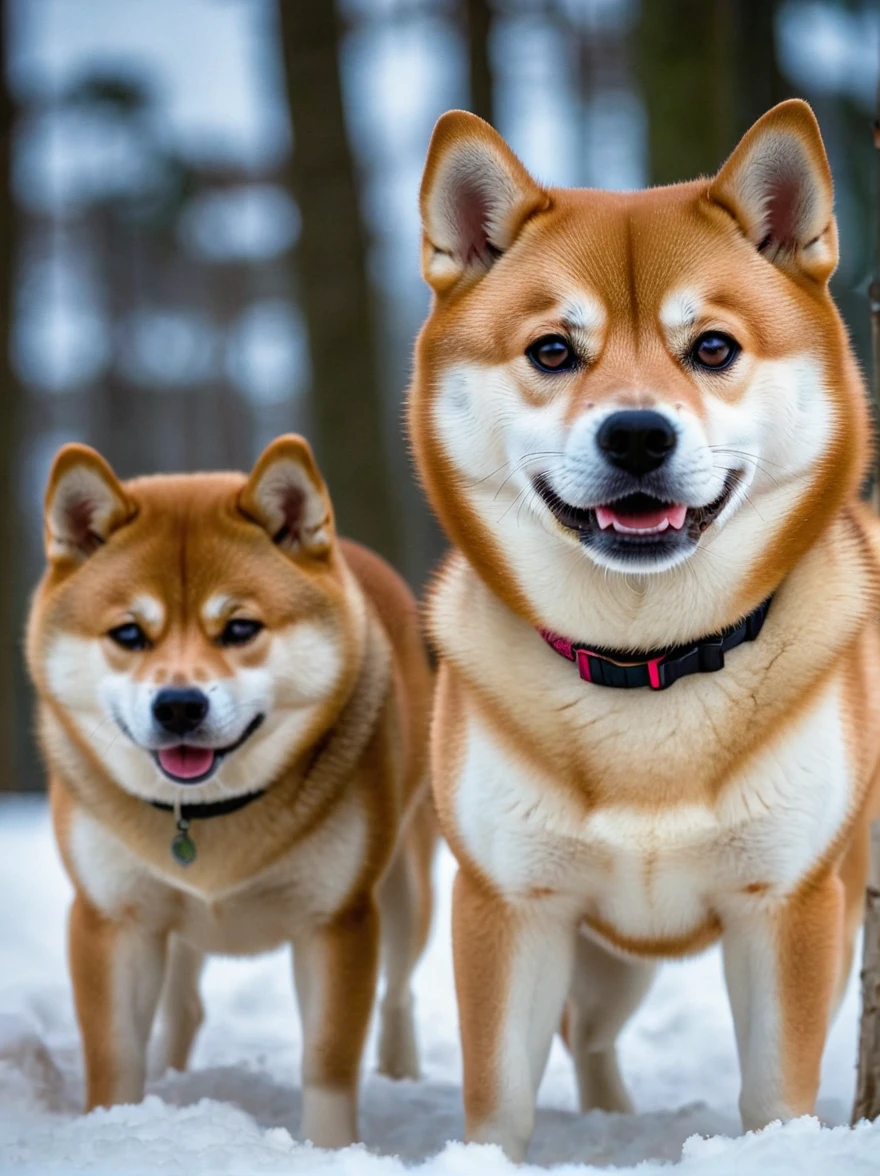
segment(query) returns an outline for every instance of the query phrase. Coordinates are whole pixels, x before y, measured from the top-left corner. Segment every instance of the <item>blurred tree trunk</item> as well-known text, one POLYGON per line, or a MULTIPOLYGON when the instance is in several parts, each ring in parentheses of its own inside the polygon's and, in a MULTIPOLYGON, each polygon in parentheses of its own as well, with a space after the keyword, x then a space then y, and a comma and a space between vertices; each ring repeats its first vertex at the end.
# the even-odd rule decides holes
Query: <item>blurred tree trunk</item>
POLYGON ((469 110, 494 126, 493 82, 489 46, 492 22, 492 11, 490 0, 465 0, 467 33, 470 100, 469 110))
POLYGON ((360 215, 356 169, 346 132, 339 67, 339 20, 332 0, 280 0, 279 11, 287 95, 294 136, 292 187, 303 220, 298 246, 298 275, 311 356, 315 450, 332 495, 340 531, 371 546, 399 564, 399 515, 392 498, 385 454, 385 412, 376 356, 375 301, 368 282, 366 233, 360 215))
MULTIPOLYGON (((862 1002, 856 1092, 853 1113, 853 1122, 864 1118, 872 1120, 880 1118, 880 821, 875 821, 871 838, 871 864, 866 899, 861 987, 862 1002)), ((875 414, 880 408, 880 198, 876 203, 875 273, 869 289, 872 339, 875 414)), ((878 84, 873 136, 877 163, 875 174, 880 184, 880 82, 878 84)), ((875 486, 875 506, 877 502, 877 488, 880 483, 880 457, 878 455, 875 486)))
MULTIPOLYGON (((873 126, 873 143, 875 150, 874 223, 875 265, 873 279, 869 286, 869 310, 870 318, 874 405, 878 420, 880 417, 880 81, 878 81, 876 108, 873 126)), ((880 444, 877 444, 875 455, 875 495, 880 485, 880 444)), ((878 869, 880 871, 880 862, 876 862, 878 869)))
POLYGON ((668 184, 713 173, 733 145, 733 106, 734 74, 731 49, 732 15, 730 0, 642 0, 642 18, 638 31, 638 76, 642 77, 648 125, 649 171, 651 184, 668 184))
POLYGON ((871 851, 872 865, 866 897, 865 921, 861 981, 861 1013, 856 1091, 852 1119, 854 1123, 862 1119, 874 1120, 880 1117, 880 822, 875 822, 872 831, 871 851))
POLYGON ((782 0, 642 0, 642 19, 639 29, 639 56, 649 130, 650 182, 663 185, 715 172, 740 137, 757 118, 791 93, 777 62, 775 27, 782 0))
POLYGON ((20 673, 19 668, 21 611, 19 564, 19 531, 18 457, 20 438, 21 393, 10 359, 15 287, 15 235, 16 219, 12 188, 12 156, 15 110, 6 74, 8 10, 4 4, 0 17, 0 167, 0 328, 2 358, 0 372, 0 491, 4 505, 0 536, 3 554, 0 575, 0 765, 0 789, 17 789, 22 786, 19 777, 19 728, 22 722, 22 708, 19 704, 20 673))
POLYGON ((737 65, 736 83, 737 87, 735 137, 742 135, 752 123, 773 106, 791 95, 791 89, 782 75, 777 58, 775 29, 778 13, 784 0, 739 0, 735 3, 736 21, 736 34, 735 41, 737 65))

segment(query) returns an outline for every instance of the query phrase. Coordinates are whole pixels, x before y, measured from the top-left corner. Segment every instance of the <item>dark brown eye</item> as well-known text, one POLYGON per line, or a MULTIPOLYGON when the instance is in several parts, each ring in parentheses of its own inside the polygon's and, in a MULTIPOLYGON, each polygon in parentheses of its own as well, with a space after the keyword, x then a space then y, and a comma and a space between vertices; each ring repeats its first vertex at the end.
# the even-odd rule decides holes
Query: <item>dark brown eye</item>
POLYGON ((119 646, 130 651, 141 651, 146 649, 150 646, 150 642, 145 632, 137 623, 131 622, 116 627, 110 630, 107 635, 119 646))
POLYGON ((549 372, 556 372, 570 370, 577 365, 577 357, 572 347, 561 335, 548 335, 538 339, 527 348, 526 355, 536 368, 542 371, 549 372))
POLYGON ((227 623, 222 632, 219 639, 221 646, 238 646, 246 644, 255 638, 264 626, 258 621, 241 618, 234 618, 227 623))
POLYGON ((740 350, 739 346, 734 339, 727 335, 719 332, 706 332, 697 339, 690 353, 690 357, 696 365, 705 369, 717 371, 722 370, 730 366, 738 355, 740 350))

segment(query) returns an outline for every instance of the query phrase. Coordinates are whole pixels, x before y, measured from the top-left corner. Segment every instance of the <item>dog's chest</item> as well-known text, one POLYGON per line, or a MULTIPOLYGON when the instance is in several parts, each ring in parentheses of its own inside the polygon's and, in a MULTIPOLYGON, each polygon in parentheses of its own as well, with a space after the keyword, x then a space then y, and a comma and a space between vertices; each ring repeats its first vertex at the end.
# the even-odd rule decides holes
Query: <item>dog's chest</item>
MULTIPOLYGON (((167 870, 159 871, 131 851, 107 829, 84 813, 77 813, 72 824, 70 844, 72 862, 79 882, 95 905, 111 918, 134 913, 141 924, 161 931, 174 930, 204 951, 244 955, 266 950, 288 941, 336 913, 348 899, 363 865, 367 837, 366 820, 357 802, 346 802, 308 838, 294 847, 256 877, 231 889, 219 885, 199 886, 195 867, 177 866, 169 854, 167 870)), ((194 823, 194 835, 198 847, 198 826, 194 823)))
MULTIPOLYGON (((850 798, 850 775, 837 691, 831 688, 798 723, 748 758, 715 795, 700 792, 700 777, 711 778, 711 765, 698 759, 679 769, 691 775, 679 801, 656 795, 652 782, 660 774, 649 756, 633 756, 629 768, 631 785, 618 803, 612 790, 598 805, 514 753, 479 718, 469 718, 465 753, 456 790, 456 823, 470 857, 509 895, 557 894, 570 900, 587 917, 635 941, 686 937, 739 901, 766 901, 791 891, 827 852, 847 814, 850 798)), ((619 771, 615 750, 594 747, 594 773, 619 771)))

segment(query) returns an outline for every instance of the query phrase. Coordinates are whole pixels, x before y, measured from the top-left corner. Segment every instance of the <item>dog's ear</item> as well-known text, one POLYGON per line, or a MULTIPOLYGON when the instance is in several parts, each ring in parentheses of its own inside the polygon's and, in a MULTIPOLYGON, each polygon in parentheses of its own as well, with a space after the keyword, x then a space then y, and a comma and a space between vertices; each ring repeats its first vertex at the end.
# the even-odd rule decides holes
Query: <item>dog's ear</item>
POLYGON ((440 294, 450 289, 464 277, 480 277, 513 242, 527 219, 550 204, 549 195, 535 182, 498 133, 482 119, 463 111, 448 111, 438 120, 431 138, 419 197, 423 225, 422 266, 424 278, 440 294))
POLYGON ((239 508, 248 518, 262 526, 281 549, 294 556, 303 555, 313 558, 325 558, 331 550, 334 533, 333 512, 329 494, 307 441, 299 435, 290 434, 278 438, 269 445, 260 457, 239 497, 239 508))
POLYGON ((131 519, 137 511, 135 505, 104 458, 89 446, 69 443, 58 452, 51 468, 45 498, 45 539, 47 556, 50 560, 82 563, 102 545, 116 529, 131 519))
POLYGON ((803 100, 793 99, 775 106, 751 127, 708 188, 710 198, 725 208, 738 222, 744 234, 765 257, 780 268, 826 282, 836 267, 838 255, 837 235, 833 212, 833 188, 830 170, 818 124, 810 107, 803 100))

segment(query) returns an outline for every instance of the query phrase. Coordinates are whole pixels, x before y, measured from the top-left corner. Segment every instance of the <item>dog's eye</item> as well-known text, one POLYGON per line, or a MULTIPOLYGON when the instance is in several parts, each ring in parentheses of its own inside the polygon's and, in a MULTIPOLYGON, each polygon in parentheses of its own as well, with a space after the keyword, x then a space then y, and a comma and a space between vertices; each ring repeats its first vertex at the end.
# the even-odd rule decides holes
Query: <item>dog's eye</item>
POLYGON ((564 337, 557 335, 548 335, 538 339, 527 348, 526 355, 535 367, 544 372, 556 372, 570 370, 577 365, 577 357, 575 351, 564 337))
POLYGON ((719 332, 706 332, 697 339, 690 353, 690 357, 696 365, 705 369, 717 371, 722 370, 730 366, 738 355, 740 350, 739 346, 734 339, 727 335, 719 332))
POLYGON ((141 651, 150 647, 150 640, 138 623, 130 622, 111 629, 107 635, 117 644, 128 651, 141 651))
POLYGON ((252 640, 264 627, 261 622, 242 618, 234 618, 227 623, 219 637, 220 645, 227 646, 238 646, 246 644, 252 640))

